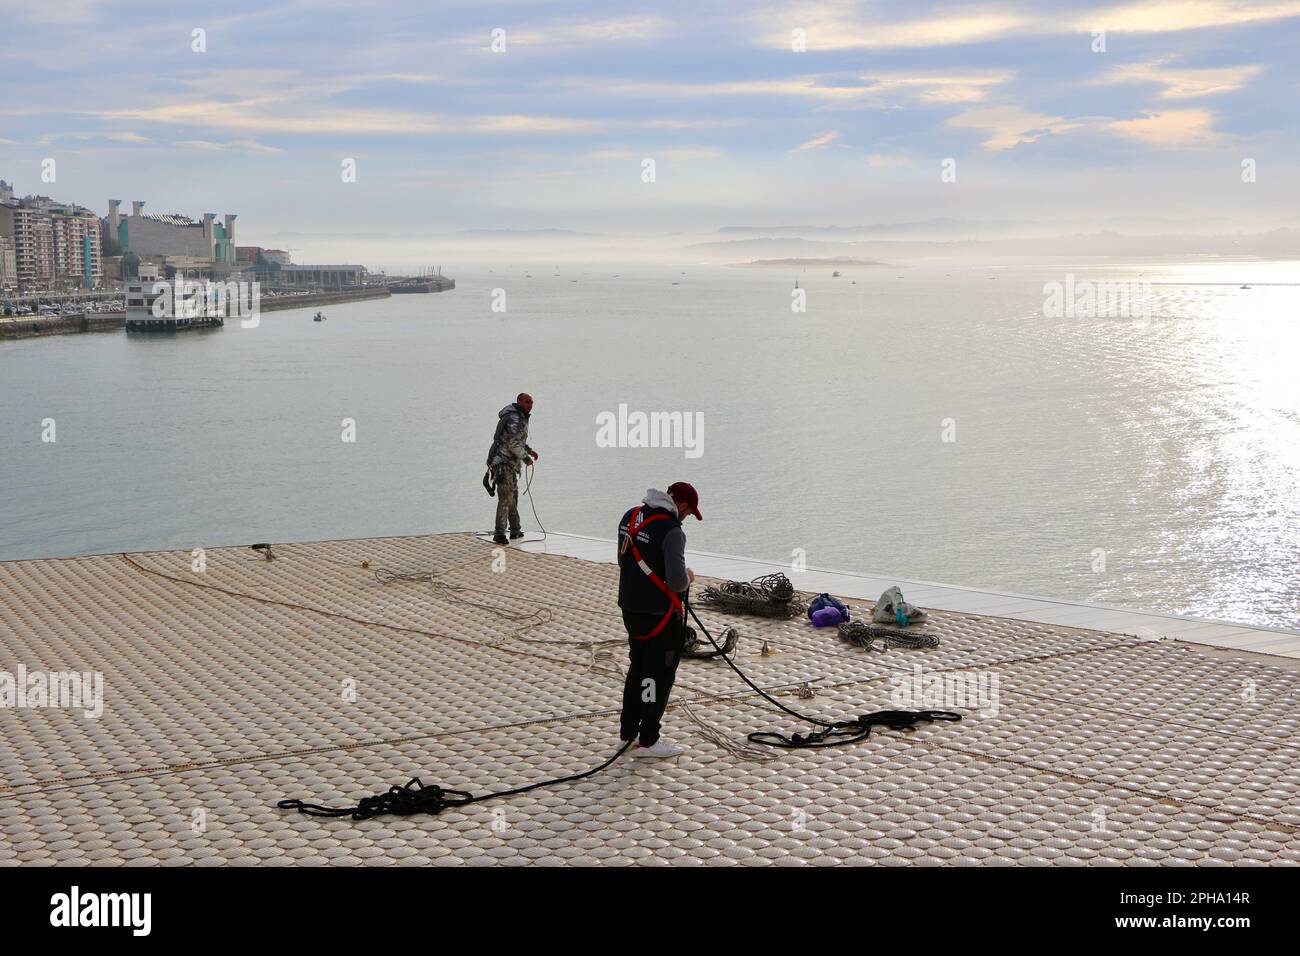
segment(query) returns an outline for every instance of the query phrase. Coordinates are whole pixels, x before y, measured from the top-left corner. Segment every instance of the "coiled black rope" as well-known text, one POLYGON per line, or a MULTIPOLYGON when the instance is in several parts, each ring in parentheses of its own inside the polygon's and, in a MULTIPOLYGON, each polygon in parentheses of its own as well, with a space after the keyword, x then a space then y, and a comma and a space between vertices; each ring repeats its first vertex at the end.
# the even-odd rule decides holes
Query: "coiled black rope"
POLYGON ((524 793, 544 787, 578 781, 601 772, 606 769, 632 745, 630 741, 625 743, 602 765, 577 774, 511 789, 474 796, 466 791, 446 789, 438 785, 426 786, 416 777, 403 786, 392 786, 386 792, 362 798, 356 806, 337 808, 326 807, 294 799, 281 800, 276 804, 279 809, 296 810, 309 816, 326 817, 347 817, 359 821, 386 814, 409 815, 426 813, 435 815, 446 809, 524 793))
POLYGON ((786 575, 779 571, 746 582, 736 581, 725 581, 719 586, 705 586, 701 596, 701 602, 719 611, 731 613, 745 613, 773 617, 793 617, 803 613, 807 606, 798 596, 792 584, 786 575))
MULTIPOLYGON (((438 814, 444 810, 528 792, 540 788, 578 781, 604 771, 632 745, 628 740, 600 766, 569 776, 476 796, 466 791, 447 789, 437 785, 427 786, 417 777, 402 786, 394 786, 382 793, 361 798, 355 807, 330 807, 307 803, 299 799, 283 799, 276 804, 278 808, 318 817, 349 817, 357 822, 382 815, 438 814)), ((869 738, 873 725, 909 731, 921 723, 935 721, 961 721, 962 715, 953 712, 933 710, 919 711, 882 711, 861 715, 851 720, 828 722, 802 714, 786 706, 761 689, 740 670, 713 637, 687 600, 684 606, 721 659, 727 663, 749 687, 774 706, 802 721, 823 728, 806 734, 793 734, 789 737, 773 732, 752 732, 747 737, 753 743, 790 749, 821 748, 851 744, 869 738)), ((394 574, 391 579, 402 579, 401 575, 394 574)))
POLYGON ((695 612, 688 600, 684 606, 722 658, 752 690, 781 710, 805 722, 824 728, 807 734, 795 733, 788 737, 774 732, 752 732, 746 736, 753 743, 792 749, 843 746, 863 740, 870 736, 871 728, 878 725, 911 732, 917 724, 935 721, 961 721, 962 715, 954 712, 934 710, 912 711, 882 711, 862 715, 850 720, 829 722, 802 714, 786 706, 761 689, 726 655, 695 612))
POLYGON ((734 627, 726 627, 722 632, 723 646, 710 651, 699 650, 700 644, 693 628, 685 625, 685 636, 683 656, 692 659, 712 659, 732 653, 738 644, 738 633, 734 627))
POLYGON ((962 719, 960 714, 939 710, 907 711, 888 710, 865 714, 851 720, 841 721, 826 725, 825 729, 804 734, 795 733, 787 737, 777 732, 753 732, 747 736, 751 742, 790 749, 811 748, 822 748, 852 744, 868 738, 873 726, 883 726, 889 729, 911 731, 920 723, 935 721, 958 721, 962 719))
POLYGON ((874 649, 885 651, 891 646, 917 649, 937 647, 940 643, 939 637, 934 634, 920 632, 910 633, 899 629, 858 621, 848 621, 838 625, 837 630, 840 638, 870 651, 874 649), (878 648, 873 646, 877 641, 882 645, 878 648))

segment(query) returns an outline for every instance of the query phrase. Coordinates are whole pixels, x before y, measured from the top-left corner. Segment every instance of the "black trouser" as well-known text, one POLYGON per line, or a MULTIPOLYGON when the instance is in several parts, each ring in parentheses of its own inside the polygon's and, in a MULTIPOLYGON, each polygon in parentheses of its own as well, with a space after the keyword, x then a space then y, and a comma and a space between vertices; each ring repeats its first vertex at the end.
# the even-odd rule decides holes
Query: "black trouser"
POLYGON ((674 614, 657 635, 647 639, 638 639, 654 630, 662 619, 662 615, 623 612, 623 618, 629 637, 629 667, 624 687, 620 735, 625 741, 637 737, 643 746, 653 746, 660 737, 661 719, 667 704, 684 647, 684 622, 680 614, 674 614))

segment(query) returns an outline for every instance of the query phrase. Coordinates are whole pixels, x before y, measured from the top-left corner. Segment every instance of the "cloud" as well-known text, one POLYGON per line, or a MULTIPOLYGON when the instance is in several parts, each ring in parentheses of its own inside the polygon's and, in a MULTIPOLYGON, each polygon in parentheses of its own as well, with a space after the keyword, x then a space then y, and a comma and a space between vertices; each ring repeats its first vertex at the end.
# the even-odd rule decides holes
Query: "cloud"
POLYGON ((710 160, 721 158, 724 154, 722 150, 713 147, 699 146, 682 146, 660 149, 650 148, 639 151, 620 147, 614 147, 596 150, 588 154, 589 158, 602 161, 638 161, 643 158, 650 157, 675 161, 710 160))
POLYGON ((881 19, 880 8, 846 0, 815 3, 799 3, 774 11, 768 10, 756 18, 761 44, 790 50, 792 28, 804 29, 808 51, 927 48, 992 42, 1014 36, 1084 34, 1100 29, 1123 33, 1163 33, 1264 22, 1300 16, 1300 0, 1257 2, 1250 0, 1141 0, 1081 10, 1077 7, 1065 12, 1033 12, 1031 5, 991 5, 976 12, 959 12, 891 20, 881 19), (778 32, 772 28, 773 21, 783 24, 778 32))
POLYGON ((235 151, 261 153, 280 153, 285 151, 279 148, 264 145, 253 140, 240 140, 223 143, 204 140, 181 140, 171 142, 174 147, 212 151, 235 151))
POLYGON ((911 166, 915 164, 913 159, 903 154, 871 154, 866 157, 867 164, 874 168, 882 168, 911 166))
POLYGON ((1217 144, 1221 138, 1212 128, 1214 117, 1208 110, 1195 108, 1149 113, 1141 117, 1125 120, 1116 120, 1107 124, 1106 128, 1113 132, 1139 141, 1147 145, 1157 147, 1200 146, 1217 144))
POLYGON ((835 143, 839 136, 839 132, 827 132, 814 137, 796 148, 799 151, 806 151, 819 149, 835 143))
POLYGON ((970 14, 957 13, 907 20, 884 21, 880 19, 878 8, 865 10, 856 3, 840 0, 830 3, 801 3, 774 14, 769 11, 760 16, 766 44, 789 50, 791 46, 791 29, 804 29, 808 51, 946 46, 991 40, 1009 35, 1030 25, 1033 20, 1014 11, 993 11, 970 14), (774 19, 782 24, 781 32, 773 32, 770 27, 774 19))
POLYGON ((588 46, 650 40, 664 36, 668 29, 668 21, 661 17, 647 15, 601 20, 571 20, 537 26, 527 25, 516 28, 504 26, 505 49, 501 55, 492 50, 493 38, 491 29, 477 33, 461 35, 453 42, 460 46, 504 56, 516 48, 543 51, 559 51, 588 46))
POLYGON ((1013 70, 972 70, 952 72, 925 70, 913 71, 899 70, 860 74, 849 77, 811 74, 779 78, 728 81, 620 81, 614 78, 579 77, 560 80, 559 86, 591 95, 702 98, 734 96, 768 97, 781 96, 823 101, 831 108, 841 105, 852 107, 895 104, 904 101, 937 104, 975 102, 985 99, 989 90, 1016 78, 1013 70))
POLYGON ((563 81, 562 85, 592 93, 601 93, 620 96, 638 95, 676 97, 757 96, 800 96, 818 99, 850 99, 862 95, 866 87, 859 85, 823 85, 816 75, 784 78, 719 82, 666 81, 620 81, 615 79, 573 78, 563 81))
POLYGON ((982 144, 986 150, 997 151, 1009 149, 1024 143, 1032 143, 1049 134, 1057 134, 1078 128, 1084 124, 1080 121, 1072 121, 1062 117, 1032 112, 1016 106, 998 106, 965 111, 948 119, 947 124, 956 128, 978 130, 989 134, 982 144))
POLYGON ((235 101, 208 101, 189 99, 159 106, 132 109, 100 111, 92 114, 102 119, 156 123, 268 133, 409 134, 448 132, 489 133, 545 133, 587 131, 600 128, 602 124, 586 119, 515 114, 470 116, 445 115, 405 110, 345 107, 282 102, 275 96, 235 101))
POLYGON ((872 84, 870 92, 874 94, 889 93, 913 94, 920 102, 935 104, 953 104, 983 101, 991 88, 1008 83, 1017 75, 1009 70, 985 70, 950 73, 941 73, 933 71, 913 72, 900 71, 862 76, 872 84))
POLYGON ((1047 135, 1056 135, 1085 128, 1113 134, 1157 148, 1206 146, 1217 144, 1222 139, 1213 128, 1214 116, 1209 110, 1195 108, 1148 112, 1140 116, 1123 120, 1106 117, 1061 117, 1032 112, 1015 106, 1004 106, 968 111, 948 119, 949 126, 979 130, 988 134, 982 145, 987 150, 1000 151, 1035 142, 1047 135))
POLYGON ((1117 32, 1160 33, 1270 21, 1300 16, 1300 0, 1282 0, 1278 2, 1258 2, 1254 0, 1141 0, 1135 3, 1123 3, 1104 8, 1088 16, 1089 29, 1104 29, 1117 32))
POLYGON ((1154 84, 1161 87, 1157 95, 1165 99, 1178 99, 1220 94, 1240 90, 1261 71, 1262 67, 1255 65, 1215 68, 1181 68, 1168 66, 1173 58, 1164 58, 1156 60, 1114 67, 1098 81, 1111 84, 1134 83, 1154 84))

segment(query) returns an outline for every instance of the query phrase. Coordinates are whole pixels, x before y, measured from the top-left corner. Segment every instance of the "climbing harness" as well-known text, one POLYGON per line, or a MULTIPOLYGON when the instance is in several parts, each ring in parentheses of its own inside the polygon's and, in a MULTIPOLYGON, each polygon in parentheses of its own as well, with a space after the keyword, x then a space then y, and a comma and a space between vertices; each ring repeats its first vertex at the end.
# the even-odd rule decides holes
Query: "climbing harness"
POLYGON ((918 633, 911 633, 890 627, 850 620, 838 625, 837 630, 840 638, 868 650, 886 651, 890 646, 916 649, 938 647, 941 641, 936 634, 918 633), (878 648, 873 646, 877 641, 882 645, 878 648))
POLYGON ((716 610, 726 613, 745 613, 771 617, 794 617, 804 613, 806 605, 798 595, 789 579, 782 573, 776 572, 753 579, 749 582, 725 581, 719 586, 708 585, 704 589, 700 601, 716 610))
POLYGON ((679 597, 654 571, 643 558, 635 542, 636 535, 647 524, 670 517, 667 513, 658 513, 641 520, 642 507, 638 506, 630 515, 624 542, 620 550, 620 555, 624 554, 630 549, 635 563, 655 587, 661 591, 669 600, 669 607, 654 629, 647 634, 631 637, 636 640, 647 640, 657 636, 672 619, 675 614, 680 614, 684 617, 683 606, 679 597))

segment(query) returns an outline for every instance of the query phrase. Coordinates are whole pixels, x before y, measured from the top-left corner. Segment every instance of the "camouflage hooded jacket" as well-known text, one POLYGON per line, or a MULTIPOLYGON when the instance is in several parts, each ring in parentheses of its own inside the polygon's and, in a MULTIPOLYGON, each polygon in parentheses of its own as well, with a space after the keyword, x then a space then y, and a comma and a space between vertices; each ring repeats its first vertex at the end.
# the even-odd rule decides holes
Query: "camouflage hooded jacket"
POLYGON ((529 415, 516 403, 511 403, 499 411, 497 425, 493 441, 487 457, 487 466, 492 467, 502 464, 511 464, 516 475, 528 460, 531 449, 527 443, 529 415))

